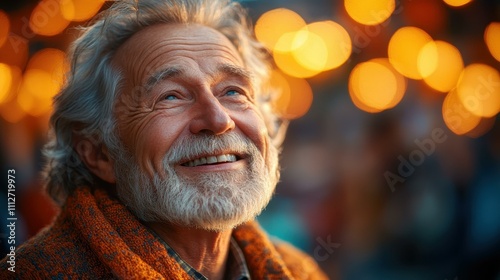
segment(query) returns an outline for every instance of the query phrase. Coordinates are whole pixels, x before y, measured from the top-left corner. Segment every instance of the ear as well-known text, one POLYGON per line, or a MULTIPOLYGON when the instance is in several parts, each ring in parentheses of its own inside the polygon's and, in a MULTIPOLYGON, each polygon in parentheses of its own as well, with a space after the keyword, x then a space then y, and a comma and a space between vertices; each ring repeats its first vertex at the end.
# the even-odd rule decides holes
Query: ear
POLYGON ((98 177, 104 181, 112 184, 116 183, 116 178, 114 172, 114 163, 109 155, 109 153, 105 147, 101 146, 96 146, 92 144, 88 139, 82 139, 76 142, 76 151, 84 163, 87 167, 94 175, 98 177))

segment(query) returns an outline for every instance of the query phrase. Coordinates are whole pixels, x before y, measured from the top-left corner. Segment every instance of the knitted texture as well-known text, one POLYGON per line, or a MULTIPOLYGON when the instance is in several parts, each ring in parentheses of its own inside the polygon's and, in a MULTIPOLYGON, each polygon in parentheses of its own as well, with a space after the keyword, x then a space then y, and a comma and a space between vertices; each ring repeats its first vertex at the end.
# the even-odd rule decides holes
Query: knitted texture
MULTIPOLYGON (((89 188, 84 187, 77 190, 69 197, 59 216, 51 226, 43 230, 36 236, 19 247, 16 252, 16 272, 7 271, 8 264, 5 258, 0 262, 0 279, 191 279, 174 259, 169 256, 165 248, 132 213, 127 210, 125 206, 118 201, 109 197, 104 191, 97 190, 92 193, 89 188)), ((236 228, 233 232, 233 236, 244 253, 252 279, 327 279, 310 257, 287 244, 273 245, 256 222, 249 222, 236 228)))

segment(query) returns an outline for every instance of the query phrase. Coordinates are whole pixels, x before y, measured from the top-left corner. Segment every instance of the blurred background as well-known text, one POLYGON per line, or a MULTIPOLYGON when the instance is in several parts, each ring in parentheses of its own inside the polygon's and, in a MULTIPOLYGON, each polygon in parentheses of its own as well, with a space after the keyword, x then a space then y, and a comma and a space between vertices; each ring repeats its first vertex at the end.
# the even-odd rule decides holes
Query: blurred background
MULTIPOLYGON (((256 36, 272 52, 276 70, 272 74, 271 86, 284 89, 273 102, 276 111, 284 117, 292 120, 282 154, 282 179, 278 186, 275 198, 259 218, 260 223, 272 235, 292 243, 312 255, 332 279, 500 279, 500 125, 498 121, 500 109, 500 1, 477 0, 268 0, 264 1, 241 1, 252 17, 256 36)), ((0 2, 0 164, 4 175, 10 169, 16 170, 16 238, 19 245, 49 223, 58 211, 43 193, 40 179, 43 158, 40 151, 46 140, 52 98, 60 89, 66 67, 64 59, 66 49, 78 33, 75 28, 112 3, 104 0, 21 0, 0 2)), ((0 219, 7 220, 7 183, 0 190, 0 219)), ((7 228, 1 227, 0 234, 2 256, 7 253, 7 228)))

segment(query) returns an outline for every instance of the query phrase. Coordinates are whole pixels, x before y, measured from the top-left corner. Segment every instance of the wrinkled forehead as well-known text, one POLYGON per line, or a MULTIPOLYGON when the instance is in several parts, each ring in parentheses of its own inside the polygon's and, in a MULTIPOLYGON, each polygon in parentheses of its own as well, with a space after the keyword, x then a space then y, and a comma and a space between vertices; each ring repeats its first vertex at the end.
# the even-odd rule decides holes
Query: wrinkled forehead
POLYGON ((196 24, 157 24, 143 29, 135 34, 124 43, 117 51, 113 59, 113 64, 128 77, 130 83, 134 85, 143 84, 149 75, 168 64, 175 64, 180 58, 196 60, 209 59, 217 58, 227 63, 243 67, 244 63, 239 53, 229 39, 221 33, 212 28, 196 24))

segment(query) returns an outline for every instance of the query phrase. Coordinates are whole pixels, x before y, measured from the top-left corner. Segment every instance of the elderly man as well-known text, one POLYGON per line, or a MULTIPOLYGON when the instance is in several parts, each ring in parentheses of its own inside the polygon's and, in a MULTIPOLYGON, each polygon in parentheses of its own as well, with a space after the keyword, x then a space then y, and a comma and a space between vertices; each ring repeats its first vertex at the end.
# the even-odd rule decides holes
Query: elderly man
POLYGON ((118 1, 85 30, 71 50, 71 69, 64 87, 55 100, 55 108, 51 121, 52 128, 51 141, 46 148, 47 164, 47 192, 62 206, 60 214, 53 224, 16 251, 16 273, 6 270, 6 260, 1 261, 3 276, 20 278, 166 279, 321 279, 326 278, 312 258, 282 242, 272 242, 253 220, 270 201, 279 176, 277 151, 283 131, 269 108, 270 92, 264 90, 268 68, 265 51, 252 37, 244 12, 238 4, 211 0, 143 0, 137 1, 118 1))

